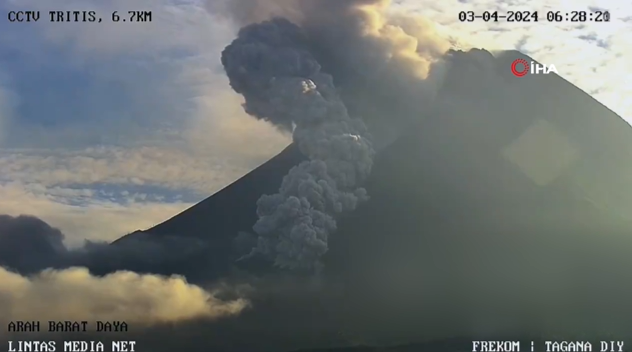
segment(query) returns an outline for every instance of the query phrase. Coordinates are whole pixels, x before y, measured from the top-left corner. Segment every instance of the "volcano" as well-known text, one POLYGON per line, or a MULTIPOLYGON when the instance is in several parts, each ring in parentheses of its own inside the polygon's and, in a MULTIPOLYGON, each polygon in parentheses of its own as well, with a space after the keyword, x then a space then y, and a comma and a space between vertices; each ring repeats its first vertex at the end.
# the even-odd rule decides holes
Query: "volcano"
MULTIPOLYGON (((452 64, 439 95, 425 116, 418 116, 378 151, 372 173, 365 186, 371 199, 338 219, 338 230, 330 237, 330 250, 325 254, 323 276, 344 284, 341 302, 331 306, 345 307, 345 319, 314 303, 301 311, 317 322, 317 314, 330 316, 321 333, 339 336, 339 331, 350 324, 371 335, 378 329, 366 311, 367 305, 382 322, 397 316, 396 331, 423 330, 419 338, 470 333, 468 326, 483 326, 470 317, 480 317, 483 311, 493 315, 506 308, 514 317, 528 310, 540 315, 570 298, 556 299, 552 292, 532 294, 532 287, 545 287, 566 277, 568 292, 583 292, 581 304, 607 301, 615 311, 626 303, 611 290, 597 295, 593 289, 628 281, 629 252, 632 245, 632 196, 626 179, 632 174, 632 129, 622 118, 579 89, 555 74, 514 77, 509 68, 514 59, 536 60, 518 52, 509 51, 494 55, 482 49, 467 52, 453 51, 450 56, 452 64)), ((257 219, 256 200, 262 195, 276 192, 286 172, 305 158, 293 143, 272 159, 210 197, 157 226, 122 237, 114 245, 139 237, 184 236, 206 240, 210 249, 201 255, 163 266, 160 272, 183 274, 193 281, 221 278, 236 270, 262 276, 283 272, 264 258, 256 257, 237 262, 244 253, 234 241, 239 232, 250 232, 257 219)), ((279 331, 274 323, 268 332, 279 331)))
MULTIPOLYGON (((366 184, 372 199, 358 211, 341 218, 340 229, 332 239, 336 244, 326 260, 333 265, 343 267, 351 261, 341 253, 351 249, 356 234, 365 239, 382 237, 381 233, 445 234, 437 226, 468 228, 464 233, 512 230, 515 235, 541 232, 628 233, 632 202, 632 195, 625 191, 632 166, 629 162, 632 149, 632 130, 627 122, 583 91, 556 75, 513 77, 508 67, 516 57, 535 61, 526 55, 511 51, 495 57, 483 49, 467 52, 454 52, 453 60, 458 63, 450 73, 439 100, 462 102, 458 104, 441 104, 409 127, 405 133, 378 154, 374 173, 366 184), (479 80, 463 82, 460 77, 471 76, 477 65, 492 65, 504 82, 486 81, 483 68, 479 80)), ((119 239, 114 244, 136 237, 178 235, 208 240, 219 255, 215 264, 222 267, 236 257, 233 240, 239 232, 250 232, 256 219, 256 200, 263 194, 275 193, 289 168, 306 159, 292 143, 275 157, 215 194, 177 215, 147 230, 134 232, 119 239)))

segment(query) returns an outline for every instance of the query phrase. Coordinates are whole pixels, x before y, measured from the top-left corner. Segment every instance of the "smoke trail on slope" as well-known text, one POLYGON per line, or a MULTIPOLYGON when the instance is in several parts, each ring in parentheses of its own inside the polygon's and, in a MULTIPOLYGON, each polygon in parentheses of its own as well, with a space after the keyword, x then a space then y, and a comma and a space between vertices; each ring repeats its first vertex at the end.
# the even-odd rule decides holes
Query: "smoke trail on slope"
POLYGON ((222 61, 233 89, 245 97, 244 108, 249 114, 289 130, 293 129, 293 140, 309 159, 290 170, 284 179, 277 195, 263 195, 257 203, 258 220, 252 229, 260 236, 253 253, 261 253, 273 257, 277 266, 295 269, 319 269, 321 265, 319 259, 328 249, 328 236, 337 229, 334 214, 355 209, 359 202, 369 199, 366 191, 359 186, 370 173, 375 153, 366 126, 362 120, 350 117, 346 107, 338 95, 331 75, 321 72, 321 67, 305 46, 307 40, 299 27, 285 19, 278 18, 242 28, 237 37, 222 53, 222 61))

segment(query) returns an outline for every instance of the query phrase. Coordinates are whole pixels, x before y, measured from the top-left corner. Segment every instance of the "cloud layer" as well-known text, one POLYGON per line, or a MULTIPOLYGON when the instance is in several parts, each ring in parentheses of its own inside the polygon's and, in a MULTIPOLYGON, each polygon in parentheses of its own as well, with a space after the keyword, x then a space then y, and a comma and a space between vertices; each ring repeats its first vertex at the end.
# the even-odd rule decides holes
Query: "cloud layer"
POLYGON ((178 239, 164 242, 128 243, 118 247, 99 243, 88 243, 81 249, 68 249, 63 245, 64 234, 37 218, 21 216, 16 218, 2 215, 0 219, 0 311, 4 312, 0 318, 0 322, 4 327, 11 321, 67 321, 125 321, 138 327, 200 319, 214 319, 238 314, 249 305, 248 301, 241 298, 225 301, 216 298, 214 294, 187 282, 184 277, 140 274, 124 270, 128 268, 139 271, 168 259, 171 252, 186 256, 202 247, 199 243, 188 243, 178 239), (89 271, 104 272, 106 276, 95 276, 89 271))
POLYGON ((152 275, 142 275, 130 272, 121 271, 101 277, 92 276, 86 268, 72 268, 61 270, 47 270, 29 278, 8 271, 0 266, 0 310, 10 313, 2 315, 2 325, 6 326, 10 321, 46 321, 50 320, 63 321, 123 321, 138 326, 160 323, 168 323, 201 318, 219 318, 240 313, 247 305, 246 300, 222 301, 200 287, 189 284, 181 277, 163 277, 152 275))
MULTIPOLYGON (((0 140, 0 162, 3 173, 0 178, 0 213, 15 215, 26 213, 39 216, 62 228, 71 244, 79 243, 85 238, 110 240, 133 230, 149 227, 182 210, 241 176, 286 146, 289 138, 267 124, 249 120, 239 108, 240 98, 229 90, 219 65, 218 51, 232 35, 232 27, 217 21, 195 2, 161 1, 133 5, 153 12, 154 22, 134 25, 103 22, 95 27, 87 23, 41 23, 18 29, 13 23, 3 22, 0 57, 0 87, 1 97, 0 140), (6 33, 20 31, 20 40, 6 33)), ((35 1, 18 5, 8 2, 0 5, 6 11, 27 7, 41 11, 84 8, 86 4, 70 1, 58 4, 53 8, 35 1)), ((106 17, 112 12, 132 9, 128 3, 113 1, 87 6, 106 17)))

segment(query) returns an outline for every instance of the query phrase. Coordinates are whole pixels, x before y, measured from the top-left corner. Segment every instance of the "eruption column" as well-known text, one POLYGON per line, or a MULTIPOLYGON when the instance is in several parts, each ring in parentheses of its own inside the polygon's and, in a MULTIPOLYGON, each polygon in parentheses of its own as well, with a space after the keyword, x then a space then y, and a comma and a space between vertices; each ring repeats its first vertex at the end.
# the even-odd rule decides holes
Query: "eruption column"
POLYGON ((262 253, 273 258, 277 266, 295 269, 319 269, 322 265, 319 258, 328 251, 328 236, 336 230, 335 214, 355 209, 360 201, 368 200, 366 189, 359 187, 370 173, 375 153, 366 126, 362 120, 350 116, 334 85, 332 76, 321 72, 321 66, 309 52, 306 39, 300 28, 287 20, 279 18, 241 28, 237 38, 222 52, 222 61, 233 89, 244 96, 246 112, 259 119, 266 120, 283 129, 293 131, 293 140, 308 159, 290 170, 283 180, 278 193, 271 195, 264 195, 257 201, 257 214, 259 218, 253 229, 259 236, 257 245, 251 254, 262 253))

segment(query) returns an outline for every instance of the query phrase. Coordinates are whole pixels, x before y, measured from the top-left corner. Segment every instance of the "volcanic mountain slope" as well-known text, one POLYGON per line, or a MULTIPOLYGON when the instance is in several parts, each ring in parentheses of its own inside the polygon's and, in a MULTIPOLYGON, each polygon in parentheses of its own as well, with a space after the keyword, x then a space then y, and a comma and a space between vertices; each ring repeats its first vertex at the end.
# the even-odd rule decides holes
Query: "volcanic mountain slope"
MULTIPOLYGON (((576 87, 556 75, 513 77, 508 67, 517 57, 533 60, 517 52, 506 52, 493 56, 483 49, 466 52, 451 52, 451 67, 438 98, 425 116, 417 116, 397 140, 380 150, 366 187, 372 199, 338 219, 338 231, 331 236, 323 276, 328 288, 310 298, 254 302, 254 309, 227 325, 226 329, 256 331, 259 335, 282 340, 334 341, 341 330, 380 342, 471 335, 486 326, 480 319, 505 326, 533 327, 540 332, 550 325, 557 331, 567 329, 596 336, 597 311, 608 319, 606 331, 612 326, 629 326, 628 292, 632 222, 632 198, 625 176, 631 174, 632 133, 625 121, 576 87), (564 323, 569 319, 574 323, 589 321, 582 329, 564 323)), ((256 258, 235 263, 244 252, 238 250, 234 240, 239 232, 250 232, 256 220, 256 202, 261 194, 274 193, 288 170, 304 158, 292 144, 274 158, 216 194, 154 228, 125 236, 117 244, 136 237, 184 236, 204 239, 210 246, 203 254, 160 267, 156 272, 181 273, 192 281, 223 278, 237 268, 263 276, 278 272, 264 259, 256 258)))
MULTIPOLYGON (((362 238, 383 237, 382 232, 431 232, 438 224, 472 221, 481 226, 504 227, 529 234, 528 226, 539 226, 550 231, 578 230, 603 233, 630 229, 622 217, 627 217, 632 201, 630 192, 622 192, 626 187, 625 176, 631 173, 632 131, 625 121, 582 91, 556 75, 513 77, 508 67, 516 57, 534 60, 517 52, 506 52, 494 57, 484 50, 453 52, 453 65, 436 105, 427 116, 421 116, 410 131, 378 154, 373 174, 367 185, 371 200, 359 210, 340 221, 340 229, 331 240, 345 242, 354 233, 361 233, 362 238)), ((256 219, 256 202, 260 195, 274 193, 288 170, 304 158, 293 144, 278 155, 234 183, 180 214, 148 230, 131 234, 118 241, 145 233, 155 236, 170 235, 198 237, 210 241, 218 256, 216 265, 235 257, 233 240, 240 230, 249 232, 256 219)), ((338 262, 348 260, 331 254, 327 260, 338 262)))

